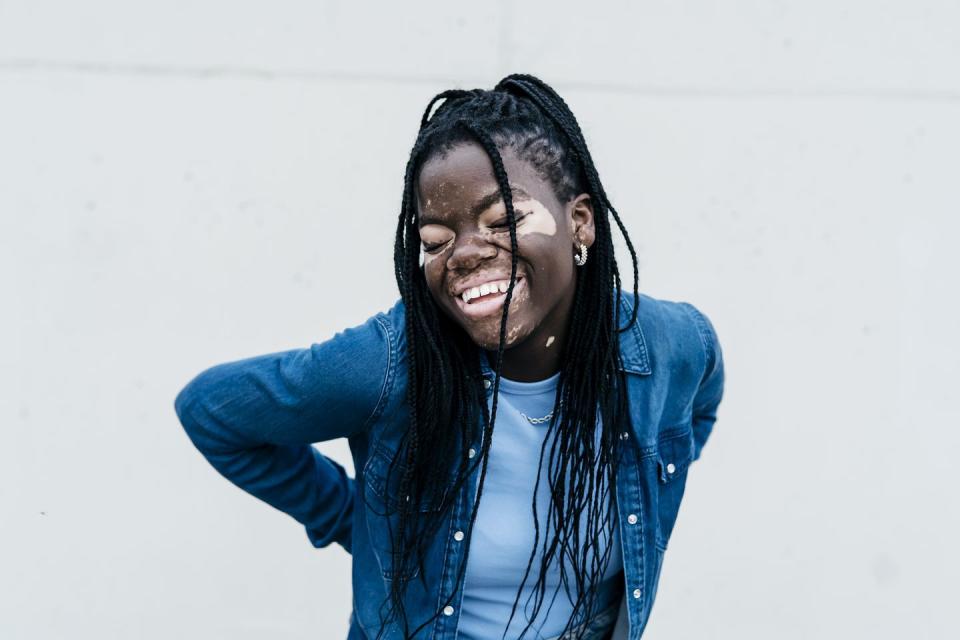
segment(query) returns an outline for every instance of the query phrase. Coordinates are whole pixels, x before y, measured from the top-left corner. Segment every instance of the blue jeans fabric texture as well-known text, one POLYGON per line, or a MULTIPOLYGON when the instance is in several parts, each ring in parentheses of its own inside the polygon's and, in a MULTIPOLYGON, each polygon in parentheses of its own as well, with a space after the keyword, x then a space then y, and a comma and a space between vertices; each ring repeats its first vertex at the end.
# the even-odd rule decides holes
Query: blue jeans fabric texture
MULTIPOLYGON (((175 410, 190 440, 220 474, 247 492, 295 518, 304 526, 310 542, 319 549, 335 542, 352 554, 353 608, 348 639, 375 638, 381 628, 380 607, 397 572, 391 563, 384 508, 399 499, 385 481, 387 467, 410 420, 406 406, 407 364, 404 304, 398 300, 391 308, 318 344, 215 365, 196 375, 175 397, 175 410), (351 478, 341 464, 321 454, 311 443, 347 437, 357 475, 351 478)), ((630 423, 618 425, 623 445, 615 491, 623 557, 627 639, 640 639, 653 605, 663 557, 677 517, 690 464, 698 459, 714 425, 724 386, 723 356, 712 322, 693 305, 624 292, 620 299, 621 326, 629 320, 633 306, 638 305, 637 323, 619 335, 630 408, 630 423)), ((455 578, 465 545, 453 533, 468 530, 470 505, 479 477, 479 467, 454 497, 453 506, 431 544, 424 577, 410 582, 405 601, 414 627, 441 611, 415 638, 455 640, 462 588, 455 578)), ((492 383, 495 374, 481 357, 482 375, 492 383)), ((403 638, 402 629, 388 628, 383 638, 403 638)), ((589 621, 603 626, 608 610, 589 621)), ((480 450, 480 441, 469 445, 480 450)))

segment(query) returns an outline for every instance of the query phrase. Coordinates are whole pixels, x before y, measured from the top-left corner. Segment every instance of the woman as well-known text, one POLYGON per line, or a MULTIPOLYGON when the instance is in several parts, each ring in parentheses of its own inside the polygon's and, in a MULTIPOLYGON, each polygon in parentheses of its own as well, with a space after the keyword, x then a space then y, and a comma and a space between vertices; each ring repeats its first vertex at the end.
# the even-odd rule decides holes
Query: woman
POLYGON ((349 638, 585 638, 640 637, 653 603, 663 556, 684 490, 687 466, 698 457, 713 425, 723 390, 722 354, 711 322, 693 306, 638 294, 636 256, 627 233, 606 195, 577 122, 560 95, 530 75, 510 75, 491 90, 446 90, 428 103, 408 164, 394 251, 400 299, 391 309, 316 345, 218 365, 199 374, 177 395, 176 412, 193 442, 214 467, 236 485, 299 520, 316 548, 337 542, 353 555, 353 602, 349 638), (623 234, 633 262, 634 292, 623 292, 613 248, 610 215, 623 234), (348 437, 357 479, 309 443, 348 437))

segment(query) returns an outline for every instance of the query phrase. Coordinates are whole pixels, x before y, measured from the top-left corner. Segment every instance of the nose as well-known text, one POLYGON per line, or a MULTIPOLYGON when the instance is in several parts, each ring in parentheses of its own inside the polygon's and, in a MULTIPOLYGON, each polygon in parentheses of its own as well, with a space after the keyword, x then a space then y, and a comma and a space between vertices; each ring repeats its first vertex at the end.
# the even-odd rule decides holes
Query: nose
POLYGON ((454 243, 453 249, 447 260, 446 267, 451 270, 473 270, 483 261, 496 256, 498 251, 497 247, 476 233, 469 233, 458 236, 454 243))

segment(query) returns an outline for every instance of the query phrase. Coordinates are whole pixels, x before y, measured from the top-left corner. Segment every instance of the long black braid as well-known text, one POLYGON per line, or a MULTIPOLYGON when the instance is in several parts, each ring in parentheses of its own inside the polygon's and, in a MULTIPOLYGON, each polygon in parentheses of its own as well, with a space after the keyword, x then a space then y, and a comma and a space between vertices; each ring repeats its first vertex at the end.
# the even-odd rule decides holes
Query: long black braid
POLYGON ((536 494, 541 479, 538 472, 533 501, 535 542, 503 636, 509 628, 539 549, 543 557, 533 589, 533 610, 520 637, 525 635, 543 604, 549 565, 559 555, 561 584, 575 608, 563 632, 567 633, 593 613, 597 587, 609 561, 614 521, 612 517, 620 439, 615 436, 629 416, 618 335, 636 320, 637 304, 626 327, 619 327, 621 286, 607 213, 612 213, 633 260, 634 294, 638 293, 637 256, 622 221, 607 197, 577 121, 563 99, 550 86, 530 75, 515 74, 502 79, 492 91, 455 89, 442 92, 428 102, 406 169, 394 251, 395 275, 406 312, 409 425, 387 470, 387 524, 391 541, 390 564, 392 575, 388 597, 381 610, 380 638, 391 621, 398 618, 408 639, 436 619, 456 593, 446 594, 439 608, 412 630, 403 597, 411 575, 418 572, 425 586, 425 559, 430 544, 461 488, 480 463, 481 471, 456 584, 462 584, 493 436, 509 307, 516 281, 518 247, 512 194, 499 149, 510 148, 551 183, 561 203, 587 191, 594 207, 595 240, 586 266, 576 269, 576 286, 552 418, 540 454, 541 468, 549 444, 548 472, 551 500, 541 548, 541 526, 537 517, 536 494), (508 217, 511 252, 511 272, 500 324, 500 339, 494 364, 493 402, 488 412, 480 366, 480 351, 465 332, 434 304, 419 263, 420 247, 416 193, 419 170, 427 159, 464 143, 478 143, 490 157, 508 217), (482 423, 481 454, 471 463, 467 451, 482 423), (602 535, 606 540, 604 553, 598 556, 602 535), (585 523, 585 538, 581 540, 581 517, 585 523))

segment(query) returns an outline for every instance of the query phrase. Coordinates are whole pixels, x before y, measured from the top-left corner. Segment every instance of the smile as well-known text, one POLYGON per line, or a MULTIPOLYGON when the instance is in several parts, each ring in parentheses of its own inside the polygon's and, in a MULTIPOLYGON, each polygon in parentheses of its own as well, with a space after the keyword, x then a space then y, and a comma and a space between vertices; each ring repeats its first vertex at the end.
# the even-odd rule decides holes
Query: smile
MULTIPOLYGON (((501 309, 506 297, 506 292, 509 287, 509 280, 498 280, 489 282, 463 291, 461 295, 455 297, 458 306, 464 315, 475 318, 489 315, 501 309)), ((525 278, 518 278, 514 287, 512 301, 516 301, 518 294, 525 286, 525 278)))

